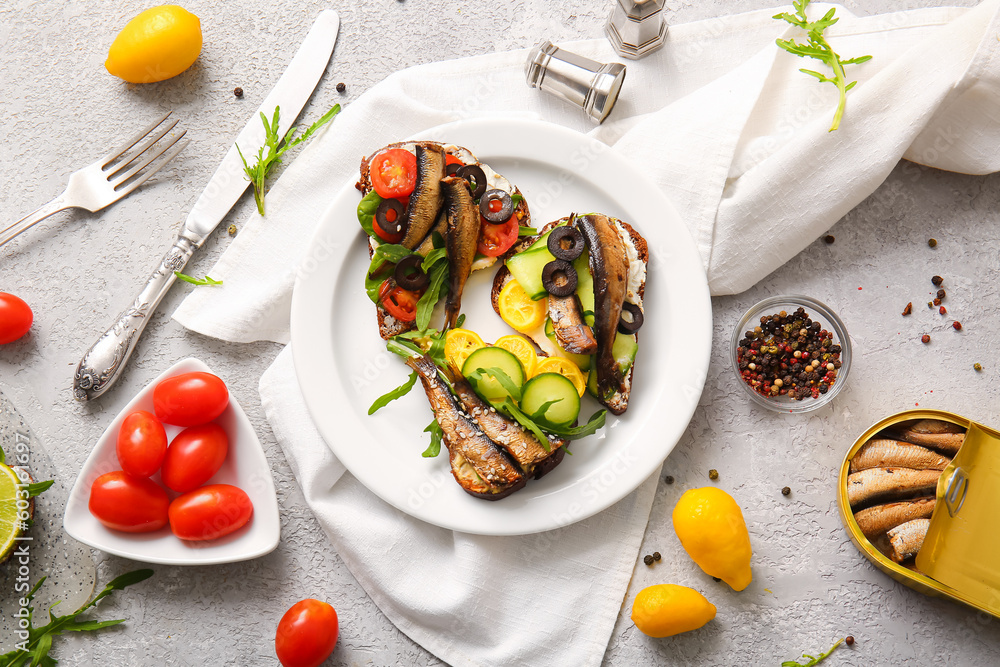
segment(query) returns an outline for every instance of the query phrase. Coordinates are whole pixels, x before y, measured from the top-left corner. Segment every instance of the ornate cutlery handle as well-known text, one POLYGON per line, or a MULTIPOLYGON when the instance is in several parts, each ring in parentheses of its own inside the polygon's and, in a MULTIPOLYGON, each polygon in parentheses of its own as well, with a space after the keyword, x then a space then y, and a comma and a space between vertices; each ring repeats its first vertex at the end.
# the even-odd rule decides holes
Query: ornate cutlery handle
POLYGON ((172 247, 165 255, 134 302, 120 314, 116 321, 85 354, 77 368, 74 379, 74 397, 80 401, 87 401, 101 396, 117 381, 151 315, 176 279, 174 272, 183 268, 193 253, 204 240, 185 230, 180 234, 172 247))

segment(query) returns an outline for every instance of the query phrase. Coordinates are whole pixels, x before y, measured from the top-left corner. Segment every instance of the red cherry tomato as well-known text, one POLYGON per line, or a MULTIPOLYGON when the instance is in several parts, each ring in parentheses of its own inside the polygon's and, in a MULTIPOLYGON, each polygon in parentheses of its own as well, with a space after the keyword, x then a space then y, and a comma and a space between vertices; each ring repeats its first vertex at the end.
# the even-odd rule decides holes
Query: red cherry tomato
POLYGON ((408 196, 413 190, 415 185, 417 167, 415 155, 409 151, 397 148, 384 151, 376 155, 370 162, 369 171, 371 183, 378 195, 384 198, 408 196))
POLYGON ((461 159, 450 153, 446 153, 446 165, 455 164, 462 166, 465 164, 461 159))
POLYGON ((519 223, 515 214, 504 223, 494 224, 482 220, 481 224, 477 250, 480 254, 491 257, 497 257, 511 248, 518 238, 519 223))
POLYGON ((209 373, 199 372, 191 372, 178 375, 162 381, 154 388, 154 410, 157 417, 163 422, 184 427, 193 426, 210 422, 222 414, 228 404, 229 398, 228 390, 221 379, 209 373))
POLYGON ((226 484, 215 484, 202 487, 179 496, 170 503, 168 512, 171 529, 178 538, 185 540, 198 541, 215 539, 236 531, 250 521, 253 510, 252 503, 246 493, 238 487, 226 484))
POLYGON ((123 422, 119 431, 116 448, 118 459, 124 471, 135 477, 149 477, 159 470, 167 450, 167 436, 162 423, 151 413, 141 410, 129 414, 123 422))
POLYGON ((10 343, 23 337, 29 330, 33 321, 33 314, 28 304, 18 297, 12 294, 0 292, 0 344, 10 343))
POLYGON ((92 486, 89 502, 89 510, 103 525, 111 529, 126 532, 149 532, 158 530, 168 523, 168 509, 170 502, 165 491, 150 479, 133 477, 121 470, 102 475, 96 479, 92 486))
MULTIPOLYGON (((403 240, 406 231, 394 232, 389 232, 382 229, 378 222, 377 216, 373 218, 372 223, 373 229, 378 237, 387 243, 396 244, 403 240)), ((391 210, 388 213, 394 216, 395 212, 391 210)), ((387 221, 391 222, 395 222, 395 218, 387 221)))
POLYGON ((391 286, 390 281, 386 280, 381 287, 379 296, 381 304, 386 311, 396 319, 403 322, 411 322, 416 320, 416 306, 421 294, 412 291, 406 290, 398 286, 391 286))
POLYGON ((187 428, 178 434, 170 444, 162 463, 161 478, 164 484, 172 490, 183 493, 193 490, 205 483, 219 470, 226 458, 228 451, 228 438, 224 429, 216 424, 211 423, 187 428))
POLYGON ((283 667, 317 667, 325 661, 334 650, 339 635, 339 626, 337 614, 333 607, 327 603, 316 599, 305 599, 293 605, 283 616, 278 624, 275 640, 275 648, 278 659, 283 667))

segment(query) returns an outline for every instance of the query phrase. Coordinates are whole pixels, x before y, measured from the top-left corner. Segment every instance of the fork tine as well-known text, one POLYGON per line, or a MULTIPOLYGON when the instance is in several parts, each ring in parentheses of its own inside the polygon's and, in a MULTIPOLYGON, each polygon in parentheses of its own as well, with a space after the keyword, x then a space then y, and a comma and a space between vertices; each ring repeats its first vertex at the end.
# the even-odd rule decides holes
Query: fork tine
POLYGON ((160 154, 164 156, 162 161, 151 167, 148 171, 132 181, 124 185, 120 184, 114 188, 119 199, 127 195, 169 163, 176 155, 188 145, 189 140, 179 143, 175 142, 174 147, 164 153, 160 154))
POLYGON ((100 159, 100 163, 102 168, 140 141, 143 137, 147 135, 171 115, 172 111, 169 111, 152 124, 127 141, 128 142, 124 145, 114 149, 109 153, 100 159))
POLYGON ((110 171, 106 172, 106 178, 110 181, 112 177, 136 162, 137 160, 177 125, 178 120, 174 120, 168 124, 155 135, 151 137, 130 157, 127 160, 123 158, 122 162, 114 166, 110 171))
MULTIPOLYGON (((162 155, 182 138, 186 135, 186 130, 169 139, 168 142, 158 148, 155 153, 152 153, 141 162, 133 166, 123 174, 120 174, 120 169, 109 175, 107 180, 114 186, 122 185, 156 159, 162 155)), ((135 161, 139 156, 137 155, 130 163, 135 161)))

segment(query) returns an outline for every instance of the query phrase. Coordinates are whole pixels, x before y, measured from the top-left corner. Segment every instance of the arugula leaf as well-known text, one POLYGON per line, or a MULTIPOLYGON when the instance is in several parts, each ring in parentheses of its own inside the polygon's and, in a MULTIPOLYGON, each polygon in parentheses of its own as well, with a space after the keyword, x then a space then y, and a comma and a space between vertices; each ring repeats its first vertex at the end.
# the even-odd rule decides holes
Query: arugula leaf
POLYGON ((831 654, 840 646, 844 639, 839 639, 826 653, 822 653, 817 657, 807 654, 803 654, 802 657, 809 659, 810 662, 802 663, 792 660, 782 662, 780 667, 812 667, 820 663, 831 654))
POLYGON ((443 438, 443 431, 435 418, 423 431, 430 433, 431 439, 430 444, 426 450, 422 453, 422 457, 429 458, 435 457, 439 455, 443 438))
POLYGON ((461 313, 457 319, 456 324, 456 328, 461 328, 463 325, 465 321, 466 317, 464 313, 461 313))
POLYGON ((532 415, 530 415, 533 420, 540 421, 545 421, 544 416, 549 407, 563 400, 562 398, 557 398, 557 399, 544 402, 532 415))
POLYGON ((409 255, 417 254, 402 245, 383 243, 374 249, 374 254, 382 257, 389 262, 396 264, 409 255))
POLYGON ((414 370, 410 375, 408 380, 404 384, 377 398, 369 409, 368 415, 371 415, 394 400, 406 395, 413 387, 417 379, 418 373, 414 370))
POLYGON ((34 609, 31 605, 35 594, 47 578, 43 576, 26 596, 28 615, 28 639, 20 644, 27 649, 18 648, 0 656, 0 665, 12 667, 21 667, 29 664, 47 667, 56 665, 56 660, 48 656, 54 637, 66 632, 79 632, 94 631, 123 623, 126 619, 119 619, 103 621, 88 620, 78 621, 77 617, 117 590, 122 590, 128 586, 138 583, 152 576, 154 572, 148 568, 127 573, 110 581, 101 592, 74 612, 63 616, 56 615, 52 610, 59 602, 51 604, 49 611, 49 624, 37 628, 33 624, 34 609))
POLYGON ((864 63, 873 58, 869 55, 844 60, 834 51, 823 35, 824 30, 840 21, 834 15, 836 9, 831 9, 821 18, 815 21, 809 21, 806 14, 806 9, 811 0, 793 0, 794 14, 785 12, 775 15, 774 19, 783 20, 806 31, 808 42, 804 44, 791 40, 777 39, 776 44, 781 48, 795 55, 820 60, 829 66, 833 72, 833 78, 821 73, 803 68, 799 71, 816 78, 820 81, 834 84, 839 90, 840 100, 829 132, 837 130, 846 107, 846 94, 857 82, 847 82, 843 66, 864 63))
POLYGON ((224 281, 217 281, 206 275, 203 279, 197 279, 177 271, 173 272, 177 278, 185 282, 195 285, 203 286, 208 285, 222 285, 224 281))
POLYGON ((367 235, 381 242, 374 230, 373 223, 374 216, 379 205, 384 200, 373 190, 363 197, 357 208, 357 216, 360 224, 367 235))
POLYGON ((29 498, 35 497, 46 491, 54 484, 54 480, 49 480, 45 481, 28 484, 26 488, 29 498))
POLYGON ((265 141, 258 151, 256 163, 251 167, 237 144, 238 152, 244 165, 244 169, 254 189, 254 196, 259 214, 264 216, 264 194, 266 178, 271 169, 282 162, 281 158, 286 151, 306 141, 321 127, 334 118, 340 112, 340 105, 336 104, 299 137, 293 137, 299 128, 292 126, 284 136, 279 138, 278 133, 280 107, 276 106, 270 124, 264 112, 260 113, 265 132, 265 141))
MULTIPOLYGON (((404 345, 410 346, 420 354, 426 354, 440 368, 447 368, 447 361, 444 350, 446 332, 430 329, 422 331, 410 331, 394 336, 391 340, 404 345)), ((401 352, 389 349, 397 354, 401 352)), ((411 356, 410 354, 400 356, 411 356)))
POLYGON ((601 409, 590 417, 586 424, 582 426, 572 427, 563 426, 557 427, 547 427, 548 430, 555 435, 570 440, 580 439, 593 434, 605 425, 606 419, 606 410, 601 409))
POLYGON ((436 262, 429 271, 430 282, 427 289, 417 302, 416 313, 416 324, 418 331, 425 331, 430 323, 430 319, 449 275, 449 270, 447 262, 436 262))
POLYGON ((489 376, 496 380, 504 389, 509 394, 518 402, 521 400, 521 387, 501 369, 497 367, 491 367, 489 368, 481 368, 469 374, 466 379, 476 387, 484 377, 489 376))

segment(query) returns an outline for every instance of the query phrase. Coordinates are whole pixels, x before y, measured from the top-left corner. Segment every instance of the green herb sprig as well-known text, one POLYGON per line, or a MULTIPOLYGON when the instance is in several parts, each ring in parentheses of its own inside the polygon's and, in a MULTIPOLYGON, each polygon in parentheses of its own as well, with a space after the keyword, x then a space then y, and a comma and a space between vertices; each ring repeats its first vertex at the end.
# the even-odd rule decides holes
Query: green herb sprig
POLYGON ((53 638, 67 632, 81 632, 94 631, 123 623, 126 619, 119 619, 103 621, 89 620, 77 620, 78 616, 97 604, 100 600, 110 595, 115 591, 145 580, 153 575, 153 570, 141 569, 121 575, 109 582, 101 592, 73 613, 62 616, 55 615, 52 610, 59 602, 53 603, 49 610, 49 624, 35 628, 33 622, 34 610, 30 603, 47 577, 42 577, 26 596, 28 613, 28 639, 15 643, 16 649, 0 656, 0 664, 4 667, 24 667, 29 666, 54 667, 58 662, 47 654, 52 646, 53 638))
POLYGON ((340 111, 340 105, 336 104, 318 120, 306 129, 302 136, 294 137, 298 126, 292 126, 282 138, 278 136, 279 126, 280 107, 276 106, 270 123, 262 111, 260 115, 265 131, 265 143, 258 151, 256 163, 251 167, 237 144, 237 149, 243 162, 246 173, 253 186, 255 199, 259 214, 264 215, 265 180, 272 169, 282 162, 281 158, 287 150, 306 141, 319 129, 335 117, 340 111))
POLYGON ((812 667, 820 663, 831 654, 840 646, 844 639, 842 638, 835 643, 826 653, 822 653, 817 657, 807 654, 803 654, 802 657, 810 660, 804 664, 793 660, 785 661, 781 663, 781 667, 812 667))
POLYGON ((223 285, 223 281, 219 280, 215 280, 206 275, 203 279, 198 279, 182 273, 178 271, 173 272, 177 278, 183 281, 194 285, 205 286, 223 285))
POLYGON ((783 20, 806 31, 808 42, 804 44, 791 40, 777 39, 776 44, 781 48, 795 55, 817 59, 827 64, 833 70, 833 78, 816 71, 803 68, 799 70, 824 82, 833 83, 839 89, 840 100, 829 132, 837 130, 846 107, 846 93, 856 85, 856 80, 848 83, 844 69, 845 65, 858 64, 871 60, 872 56, 868 55, 844 60, 835 52, 826 40, 823 34, 827 28, 837 23, 840 19, 834 17, 835 9, 831 9, 819 20, 809 21, 806 15, 806 9, 811 0, 793 0, 794 14, 782 13, 775 15, 774 19, 783 20))
POLYGON ((430 433, 431 440, 427 449, 422 453, 422 457, 427 458, 432 458, 438 456, 441 450, 441 446, 443 439, 443 431, 435 418, 423 431, 430 433))

